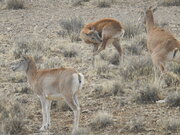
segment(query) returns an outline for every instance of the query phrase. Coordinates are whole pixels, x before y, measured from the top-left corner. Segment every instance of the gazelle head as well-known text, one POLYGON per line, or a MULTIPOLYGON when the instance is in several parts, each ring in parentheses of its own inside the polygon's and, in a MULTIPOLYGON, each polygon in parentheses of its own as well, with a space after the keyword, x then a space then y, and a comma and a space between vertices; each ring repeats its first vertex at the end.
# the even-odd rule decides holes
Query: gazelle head
POLYGON ((103 42, 102 41, 101 37, 100 37, 98 32, 94 29, 91 30, 87 33, 86 34, 88 40, 94 43, 95 43, 99 44, 103 42))
POLYGON ((27 71, 28 67, 29 59, 29 57, 25 55, 23 55, 20 59, 16 61, 11 64, 11 67, 13 71, 27 71))
POLYGON ((144 24, 145 26, 147 19, 152 18, 153 13, 157 10, 157 6, 153 8, 151 5, 147 10, 145 7, 143 11, 140 11, 140 18, 139 16, 138 21, 141 25, 144 24))

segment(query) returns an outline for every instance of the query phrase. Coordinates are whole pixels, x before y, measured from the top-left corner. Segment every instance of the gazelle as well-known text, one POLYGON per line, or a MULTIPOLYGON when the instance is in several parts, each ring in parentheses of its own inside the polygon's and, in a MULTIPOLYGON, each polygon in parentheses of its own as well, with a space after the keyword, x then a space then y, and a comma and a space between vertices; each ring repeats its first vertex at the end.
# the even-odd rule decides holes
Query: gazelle
POLYGON ((73 110, 74 116, 73 135, 78 128, 79 123, 80 109, 78 100, 77 95, 78 97, 78 92, 82 87, 84 83, 84 76, 80 73, 78 73, 75 69, 71 68, 59 68, 53 69, 37 70, 37 68, 34 60, 32 57, 24 55, 21 59, 16 62, 13 63, 12 68, 13 71, 25 71, 27 76, 28 81, 30 84, 35 94, 37 94, 40 99, 42 107, 42 111, 43 119, 42 126, 40 129, 40 131, 46 130, 50 125, 50 115, 51 101, 54 100, 58 100, 62 98, 64 98, 66 102, 70 107, 73 110))
MULTIPOLYGON (((121 36, 122 38, 125 32, 120 22, 114 19, 110 18, 105 18, 100 20, 99 20, 95 22, 90 23, 84 26, 85 27, 81 30, 80 37, 88 44, 92 44, 93 46, 93 56, 95 56, 96 55, 100 52, 105 49, 107 45, 112 43, 113 45, 117 50, 120 56, 123 60, 123 52, 119 43, 121 36)), ((93 58, 93 62, 94 61, 94 57, 93 58)))
POLYGON ((146 25, 147 35, 147 47, 150 53, 151 53, 151 57, 153 62, 155 73, 155 81, 157 80, 158 72, 158 67, 161 72, 161 74, 158 80, 159 80, 164 73, 168 73, 169 72, 165 72, 165 63, 168 61, 174 61, 180 63, 180 42, 169 32, 164 29, 159 27, 155 25, 154 21, 153 12, 156 11, 157 7, 155 8, 149 7, 144 16, 144 24, 146 25))

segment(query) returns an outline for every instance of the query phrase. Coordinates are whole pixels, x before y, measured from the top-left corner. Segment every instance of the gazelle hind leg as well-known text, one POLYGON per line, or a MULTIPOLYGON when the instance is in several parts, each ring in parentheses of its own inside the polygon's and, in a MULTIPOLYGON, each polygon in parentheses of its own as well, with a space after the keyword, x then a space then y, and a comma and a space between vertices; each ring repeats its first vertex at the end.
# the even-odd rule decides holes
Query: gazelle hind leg
POLYGON ((74 135, 78 129, 79 123, 80 109, 79 105, 77 104, 79 104, 77 98, 76 100, 75 96, 67 97, 69 96, 65 97, 66 102, 70 107, 73 111, 74 117, 73 127, 72 134, 74 135))
POLYGON ((124 58, 123 51, 120 45, 119 40, 117 37, 116 39, 114 39, 113 43, 112 43, 114 47, 115 47, 119 54, 120 59, 121 58, 120 62, 124 63, 122 62, 124 62, 124 58))

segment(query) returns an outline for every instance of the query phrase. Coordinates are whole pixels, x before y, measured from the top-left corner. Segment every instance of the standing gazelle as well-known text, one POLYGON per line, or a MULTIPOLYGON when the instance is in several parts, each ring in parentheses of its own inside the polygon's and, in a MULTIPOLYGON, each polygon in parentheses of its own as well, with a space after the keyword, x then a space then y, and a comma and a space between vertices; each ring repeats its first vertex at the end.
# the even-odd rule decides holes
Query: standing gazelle
POLYGON ((80 73, 78 73, 75 69, 71 68, 59 68, 55 69, 37 70, 35 62, 33 58, 29 56, 23 56, 23 57, 12 65, 12 70, 15 71, 25 71, 27 76, 28 81, 30 84, 35 94, 37 94, 40 99, 42 107, 42 112, 43 118, 42 127, 39 129, 42 131, 47 129, 50 125, 50 115, 51 101, 53 100, 57 100, 61 99, 61 97, 65 99, 66 103, 70 106, 73 111, 74 115, 74 120, 73 133, 72 131, 73 135, 78 128, 79 123, 80 109, 77 97, 78 92, 82 87, 84 83, 84 76, 80 73))
POLYGON ((144 19, 144 24, 146 25, 147 35, 147 47, 150 53, 151 53, 151 57, 154 65, 155 75, 155 82, 157 79, 157 69, 158 67, 161 72, 161 74, 158 80, 160 79, 164 72, 165 73, 165 65, 166 61, 174 61, 180 63, 180 52, 179 54, 180 46, 180 42, 169 32, 164 29, 159 27, 155 25, 154 20, 153 13, 157 8, 152 9, 152 7, 151 7, 146 11, 144 19))
MULTIPOLYGON (((80 36, 84 41, 84 42, 88 44, 92 44, 93 46, 93 56, 95 56, 96 55, 100 52, 106 48, 106 46, 112 43, 113 45, 117 50, 120 56, 123 60, 123 53, 120 44, 120 38, 123 37, 125 31, 124 30, 120 22, 114 19, 110 18, 104 18, 106 19, 102 19, 95 22, 90 23, 84 26, 84 27, 81 31, 80 36)), ((94 57, 93 58, 93 62, 94 61, 94 57)))

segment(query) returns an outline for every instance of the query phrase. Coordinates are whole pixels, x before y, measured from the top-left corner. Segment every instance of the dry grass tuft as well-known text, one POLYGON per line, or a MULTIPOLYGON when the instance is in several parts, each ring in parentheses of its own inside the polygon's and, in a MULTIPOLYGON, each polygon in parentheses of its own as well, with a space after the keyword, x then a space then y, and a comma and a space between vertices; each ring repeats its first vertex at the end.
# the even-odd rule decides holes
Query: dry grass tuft
MULTIPOLYGON (((1 122, 3 129, 3 133, 7 134, 16 135, 20 133, 23 133, 24 124, 25 120, 25 113, 20 104, 18 103, 13 103, 15 104, 11 104, 11 106, 9 108, 1 107, 5 105, 5 104, 1 105, 3 104, 0 105, 1 111, 0 110, 1 115, 1 119, 2 123, 1 122)), ((6 103, 7 106, 7 101, 6 103)))
POLYGON ((115 53, 110 57, 109 62, 114 65, 119 65, 120 63, 120 58, 119 54, 115 53))
POLYGON ((167 120, 166 120, 162 123, 164 123, 163 127, 164 125, 163 129, 164 127, 166 134, 168 134, 179 133, 180 131, 180 119, 178 118, 171 118, 167 120))
POLYGON ((140 90, 134 95, 133 99, 136 103, 141 104, 155 103, 156 101, 160 100, 160 95, 158 91, 158 88, 156 86, 150 85, 144 85, 139 88, 140 90))
POLYGON ((166 6, 180 6, 180 0, 162 0, 161 5, 166 6))
POLYGON ((94 116, 96 117, 92 120, 91 125, 92 129, 98 130, 96 129, 104 128, 110 125, 113 125, 114 121, 113 123, 113 116, 110 114, 104 111, 100 111, 94 116))
POLYGON ((74 6, 79 6, 83 5, 83 2, 89 2, 91 0, 76 0, 71 4, 74 6))
POLYGON ((24 0, 7 0, 6 3, 8 9, 17 9, 15 10, 20 9, 24 9, 24 0))
POLYGON ((88 128, 79 128, 77 132, 76 130, 76 133, 73 135, 90 135, 90 129, 88 128))
POLYGON ((128 52, 128 54, 133 55, 141 55, 144 49, 145 50, 146 49, 146 45, 147 39, 146 41, 146 36, 143 32, 143 34, 138 35, 132 38, 132 39, 129 46, 126 47, 126 48, 128 52))
POLYGON ((79 17, 74 17, 72 18, 60 20, 60 26, 64 29, 66 33, 69 37, 71 41, 72 42, 77 41, 75 42, 80 41, 81 41, 80 37, 79 36, 80 32, 84 25, 83 20, 79 17))
POLYGON ((120 74, 124 80, 132 80, 137 78, 141 76, 147 76, 152 75, 153 71, 153 70, 152 66, 153 67, 151 59, 149 56, 143 56, 145 57, 137 56, 133 56, 131 57, 125 61, 124 66, 120 68, 120 74))
POLYGON ((145 126, 144 119, 139 117, 140 118, 133 118, 130 122, 130 132, 136 133, 140 132, 145 131, 145 126))
POLYGON ((107 8, 111 7, 111 2, 108 0, 96 0, 95 3, 97 6, 98 7, 103 8, 107 8))
POLYGON ((137 20, 135 21, 136 20, 132 21, 132 19, 127 19, 127 21, 126 19, 124 23, 125 27, 125 32, 124 37, 127 38, 131 38, 141 33, 142 31, 141 26, 140 28, 138 23, 137 25, 137 20))
POLYGON ((20 58, 22 54, 29 54, 34 57, 35 61, 37 61, 41 59, 45 49, 46 49, 43 45, 43 44, 40 40, 36 40, 32 39, 32 40, 25 39, 21 39, 17 41, 16 42, 13 48, 13 54, 15 58, 15 59, 20 58))
POLYGON ((168 96, 166 100, 167 104, 171 107, 180 107, 180 93, 178 92, 174 92, 176 93, 172 93, 169 95, 168 96))

